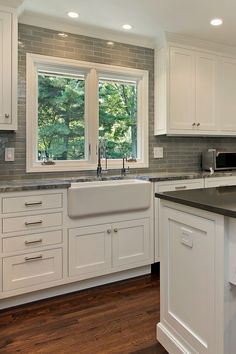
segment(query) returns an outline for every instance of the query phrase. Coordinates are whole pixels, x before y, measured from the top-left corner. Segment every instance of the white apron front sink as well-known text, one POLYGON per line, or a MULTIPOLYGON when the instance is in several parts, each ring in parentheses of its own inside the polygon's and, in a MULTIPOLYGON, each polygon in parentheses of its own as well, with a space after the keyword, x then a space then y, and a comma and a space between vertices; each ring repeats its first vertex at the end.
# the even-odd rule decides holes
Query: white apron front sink
POLYGON ((92 216, 106 214, 124 212, 131 212, 149 208, 151 201, 151 182, 147 181, 132 179, 126 180, 114 180, 104 181, 82 182, 72 183, 71 186, 68 190, 68 213, 71 218, 92 216))

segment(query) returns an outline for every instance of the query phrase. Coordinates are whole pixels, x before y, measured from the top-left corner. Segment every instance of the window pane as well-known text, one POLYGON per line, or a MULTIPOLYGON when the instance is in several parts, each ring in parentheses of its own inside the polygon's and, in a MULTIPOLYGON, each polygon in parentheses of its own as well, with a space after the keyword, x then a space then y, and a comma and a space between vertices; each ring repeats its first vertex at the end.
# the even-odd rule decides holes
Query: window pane
POLYGON ((137 82, 125 82, 117 80, 100 79, 99 84, 99 139, 106 142, 107 152, 107 157, 111 159, 117 159, 125 157, 123 156, 137 158, 137 82))
POLYGON ((51 158, 54 160, 80 160, 85 159, 85 121, 84 117, 85 97, 85 81, 83 76, 64 75, 39 71, 38 74, 38 160, 42 160, 51 158))

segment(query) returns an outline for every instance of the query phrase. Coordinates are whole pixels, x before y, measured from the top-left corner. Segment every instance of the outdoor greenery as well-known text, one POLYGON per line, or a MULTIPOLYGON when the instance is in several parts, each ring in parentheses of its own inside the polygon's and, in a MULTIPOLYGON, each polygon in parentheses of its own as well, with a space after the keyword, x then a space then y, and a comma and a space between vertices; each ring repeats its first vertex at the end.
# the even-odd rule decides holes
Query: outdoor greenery
MULTIPOLYGON (((39 90, 38 99, 38 156, 39 160, 51 158, 55 160, 80 160, 85 158, 85 120, 84 116, 85 108, 85 81, 80 77, 65 77, 52 74, 40 73, 38 76, 38 86, 39 90)), ((137 158, 137 92, 136 85, 132 83, 122 83, 113 81, 99 80, 99 138, 103 143, 106 148, 107 157, 113 159, 125 156, 137 158)))

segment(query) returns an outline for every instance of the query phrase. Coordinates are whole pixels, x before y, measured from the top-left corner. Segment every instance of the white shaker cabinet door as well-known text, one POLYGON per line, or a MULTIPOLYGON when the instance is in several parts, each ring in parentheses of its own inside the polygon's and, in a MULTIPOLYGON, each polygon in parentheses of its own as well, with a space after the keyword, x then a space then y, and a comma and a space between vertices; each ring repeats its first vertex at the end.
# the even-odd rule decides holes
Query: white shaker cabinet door
POLYGON ((69 230, 69 276, 76 276, 89 277, 89 274, 94 275, 92 274, 100 275, 97 273, 108 271, 111 267, 111 236, 112 230, 110 224, 106 224, 104 225, 98 225, 78 228, 69 230))
POLYGON ((236 74, 236 59, 225 57, 221 59, 221 74, 220 97, 220 129, 223 131, 228 131, 231 135, 233 131, 236 133, 236 74))
POLYGON ((143 219, 126 221, 113 224, 113 238, 112 242, 113 252, 113 266, 118 267, 127 265, 127 266, 133 263, 138 263, 142 264, 150 259, 150 251, 151 245, 150 243, 149 218, 145 218, 143 219))
POLYGON ((217 57, 206 53, 202 53, 198 52, 200 53, 196 53, 196 130, 202 130, 209 131, 217 129, 216 105, 217 83, 217 57))
POLYGON ((12 70, 11 66, 12 60, 12 49, 11 45, 12 41, 12 14, 5 12, 0 12, 0 126, 3 124, 10 124, 12 121, 12 115, 11 98, 12 92, 11 93, 12 86, 11 88, 12 78, 12 70))
POLYGON ((193 51, 181 48, 170 47, 170 76, 169 83, 170 81, 169 94, 169 123, 170 129, 175 130, 193 130, 195 126, 195 55, 193 51))

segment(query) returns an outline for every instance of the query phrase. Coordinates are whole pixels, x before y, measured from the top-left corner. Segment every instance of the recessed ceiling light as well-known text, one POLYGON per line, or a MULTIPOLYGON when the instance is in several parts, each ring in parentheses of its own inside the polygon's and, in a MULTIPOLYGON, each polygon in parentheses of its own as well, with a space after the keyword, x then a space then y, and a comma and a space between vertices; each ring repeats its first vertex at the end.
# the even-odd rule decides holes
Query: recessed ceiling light
POLYGON ((131 30, 132 28, 132 26, 128 24, 125 24, 121 27, 123 27, 123 29, 127 30, 131 30))
POLYGON ((114 42, 110 41, 108 41, 107 44, 107 46, 111 46, 110 47, 114 46, 114 42))
POLYGON ((216 19, 212 19, 210 23, 211 23, 212 26, 219 26, 223 24, 223 20, 219 18, 214 18, 216 19))
POLYGON ((58 36, 62 37, 60 38, 65 38, 69 36, 65 33, 58 33, 58 36))
POLYGON ((79 14, 75 12, 71 11, 72 12, 68 12, 67 15, 72 18, 78 18, 79 16, 79 14))

